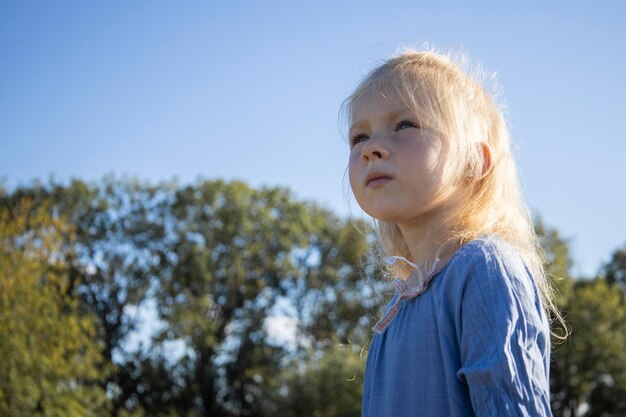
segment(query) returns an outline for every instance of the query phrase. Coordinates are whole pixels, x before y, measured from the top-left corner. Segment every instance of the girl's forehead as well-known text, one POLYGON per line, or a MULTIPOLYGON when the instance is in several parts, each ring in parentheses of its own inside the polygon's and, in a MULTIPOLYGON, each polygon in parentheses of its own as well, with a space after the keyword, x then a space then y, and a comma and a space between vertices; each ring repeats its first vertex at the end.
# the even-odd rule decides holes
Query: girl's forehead
POLYGON ((411 107, 403 97, 397 92, 368 92, 365 94, 361 95, 351 103, 352 116, 373 110, 387 109, 391 110, 396 109, 408 109, 411 107))
POLYGON ((360 92, 354 102, 355 104, 361 102, 380 102, 384 103, 398 101, 404 101, 402 96, 405 95, 400 93, 399 89, 393 88, 387 88, 383 90, 368 90, 360 92))

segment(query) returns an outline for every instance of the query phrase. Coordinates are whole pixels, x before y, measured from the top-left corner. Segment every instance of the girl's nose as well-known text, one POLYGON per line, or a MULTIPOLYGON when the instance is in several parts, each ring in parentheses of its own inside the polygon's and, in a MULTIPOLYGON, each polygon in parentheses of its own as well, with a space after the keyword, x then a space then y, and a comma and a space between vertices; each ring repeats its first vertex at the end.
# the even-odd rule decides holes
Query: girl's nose
POLYGON ((362 156, 365 161, 380 159, 387 159, 389 156, 389 151, 386 147, 381 145, 379 141, 372 138, 368 141, 363 144, 362 149, 362 156))

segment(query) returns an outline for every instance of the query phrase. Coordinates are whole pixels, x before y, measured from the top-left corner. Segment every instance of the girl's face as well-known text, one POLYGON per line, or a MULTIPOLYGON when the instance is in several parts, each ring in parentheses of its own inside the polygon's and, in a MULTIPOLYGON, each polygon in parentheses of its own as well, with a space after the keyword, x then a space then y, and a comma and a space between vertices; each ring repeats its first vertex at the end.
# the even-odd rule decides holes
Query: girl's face
POLYGON ((349 178, 355 198, 364 211, 378 220, 409 226, 414 222, 423 223, 442 211, 456 187, 445 179, 445 163, 448 151, 447 142, 443 134, 429 128, 422 128, 416 114, 397 96, 384 97, 371 94, 358 100, 353 106, 352 119, 353 123, 349 132, 350 137, 349 178))

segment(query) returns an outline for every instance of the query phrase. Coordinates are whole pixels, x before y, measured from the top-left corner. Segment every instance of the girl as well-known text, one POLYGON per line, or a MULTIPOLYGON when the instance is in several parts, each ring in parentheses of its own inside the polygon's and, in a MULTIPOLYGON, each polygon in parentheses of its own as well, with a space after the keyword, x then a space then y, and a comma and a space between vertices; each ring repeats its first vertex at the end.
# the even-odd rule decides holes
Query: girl
POLYGON ((354 196, 363 210, 374 218, 378 238, 396 276, 397 291, 378 322, 367 358, 361 415, 368 417, 447 416, 550 416, 549 387, 550 332, 547 315, 550 311, 558 319, 530 216, 521 198, 505 120, 487 91, 447 57, 437 53, 408 51, 386 61, 367 76, 342 106, 350 127, 349 179, 354 196))

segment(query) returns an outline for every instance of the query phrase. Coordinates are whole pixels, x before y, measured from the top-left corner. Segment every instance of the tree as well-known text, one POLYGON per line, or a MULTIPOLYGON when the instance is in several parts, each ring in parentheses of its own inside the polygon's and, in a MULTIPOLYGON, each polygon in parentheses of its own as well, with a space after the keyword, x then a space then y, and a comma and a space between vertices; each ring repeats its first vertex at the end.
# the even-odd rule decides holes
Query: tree
POLYGON ((271 388, 278 387, 276 375, 288 357, 294 354, 285 347, 271 343, 265 319, 277 314, 290 316, 297 321, 296 352, 328 346, 335 334, 346 336, 357 333, 368 320, 363 304, 369 297, 360 295, 359 276, 351 265, 366 245, 363 236, 353 232, 349 223, 310 203, 296 201, 287 190, 276 188, 253 189, 240 182, 206 181, 178 190, 173 208, 177 239, 171 276, 162 276, 158 294, 161 318, 169 324, 158 339, 159 343, 168 340, 183 340, 188 351, 180 361, 184 392, 194 398, 193 405, 198 416, 265 415, 276 406, 269 400, 271 388))
POLYGON ((558 307, 562 308, 569 298, 574 282, 571 276, 571 270, 573 263, 569 247, 569 241, 561 236, 558 230, 547 227, 540 217, 535 220, 535 231, 545 255, 544 267, 548 275, 554 286, 555 292, 556 303, 558 307))
POLYGON ((137 352, 130 352, 124 345, 125 338, 136 329, 136 321, 129 311, 143 303, 167 254, 164 212, 169 206, 170 188, 168 184, 153 186, 142 184, 135 180, 118 180, 113 177, 108 177, 98 184, 88 184, 75 178, 67 185, 52 183, 46 186, 38 182, 0 196, 2 206, 15 209, 25 197, 34 201, 28 210, 34 211, 45 204, 52 215, 66 218, 73 227, 73 234, 60 233, 57 253, 67 268, 67 293, 77 295, 81 306, 95 318, 96 339, 103 355, 102 371, 108 376, 100 385, 112 399, 110 415, 117 416, 131 398, 139 383, 136 372, 137 352))
MULTIPOLYGON (((539 221, 537 229, 547 256, 546 269, 555 280, 557 291, 557 303, 569 327, 569 336, 565 341, 555 337, 553 344, 551 378, 551 397, 553 414, 561 416, 626 416, 626 310, 622 280, 626 265, 619 250, 614 254, 610 263, 606 266, 604 275, 591 279, 572 279, 570 273, 572 263, 567 242, 556 230, 549 230, 539 221)), ((567 333, 557 322, 553 322, 553 331, 559 335, 567 333)))
POLYGON ((624 356, 626 352, 626 311, 623 293, 617 288, 610 286, 604 278, 588 281, 578 281, 574 287, 566 309, 571 330, 570 340, 561 348, 555 351, 556 360, 553 372, 558 383, 553 388, 559 388, 555 397, 555 410, 565 415, 623 416, 626 412, 626 362, 624 356))
POLYGON ((610 310, 610 318, 598 322, 595 326, 606 331, 602 331, 604 338, 615 338, 615 340, 605 341, 607 347, 603 348, 603 352, 609 358, 599 358, 598 361, 609 360, 609 364, 602 363, 598 367, 602 373, 596 371, 593 382, 593 387, 588 399, 588 409, 584 416, 589 417, 621 416, 626 415, 626 305, 625 301, 626 281, 626 247, 614 252, 609 263, 603 269, 603 274, 597 278, 598 283, 602 283, 608 287, 606 291, 611 295, 604 298, 604 308, 610 310))
POLYGON ((13 207, 0 206, 0 359, 0 416, 98 416, 106 414, 107 399, 100 385, 105 376, 101 370, 102 358, 98 345, 93 339, 96 330, 92 316, 82 310, 75 293, 69 290, 68 268, 58 253, 62 235, 73 236, 73 230, 64 220, 49 216, 47 203, 36 207, 27 199, 19 199, 13 207))
POLYGON ((276 188, 253 189, 240 182, 206 181, 180 188, 171 182, 154 186, 133 180, 117 180, 110 176, 96 185, 73 179, 68 185, 35 183, 0 195, 1 206, 14 209, 24 197, 32 200, 31 213, 48 201, 51 215, 67 218, 73 227, 73 234, 59 233, 57 256, 67 268, 66 293, 76 295, 81 305, 95 320, 96 340, 104 358, 101 368, 109 375, 101 384, 111 401, 110 416, 175 415, 183 416, 260 415, 274 407, 267 394, 277 385, 276 373, 296 356, 305 358, 307 350, 328 348, 336 336, 367 342, 370 312, 377 307, 380 297, 364 284, 358 268, 368 243, 350 223, 311 203, 295 200, 288 190, 276 188), (153 302, 160 315, 162 331, 148 344, 133 350, 125 341, 137 328, 132 311, 153 302), (271 342, 267 329, 268 316, 289 316, 296 321, 295 350, 271 342), (166 352, 171 342, 183 343, 183 349, 173 356, 166 352))
POLYGON ((361 398, 365 366, 365 354, 364 349, 359 349, 352 345, 337 344, 322 351, 309 351, 305 361, 294 360, 285 370, 281 376, 281 388, 276 394, 278 398, 278 411, 273 415, 280 415, 284 417, 297 417, 301 416, 322 417, 357 417, 361 415, 361 398))
POLYGON ((607 281, 611 285, 620 286, 622 290, 626 292, 626 245, 624 247, 615 251, 612 256, 610 261, 604 268, 604 275, 607 281))

